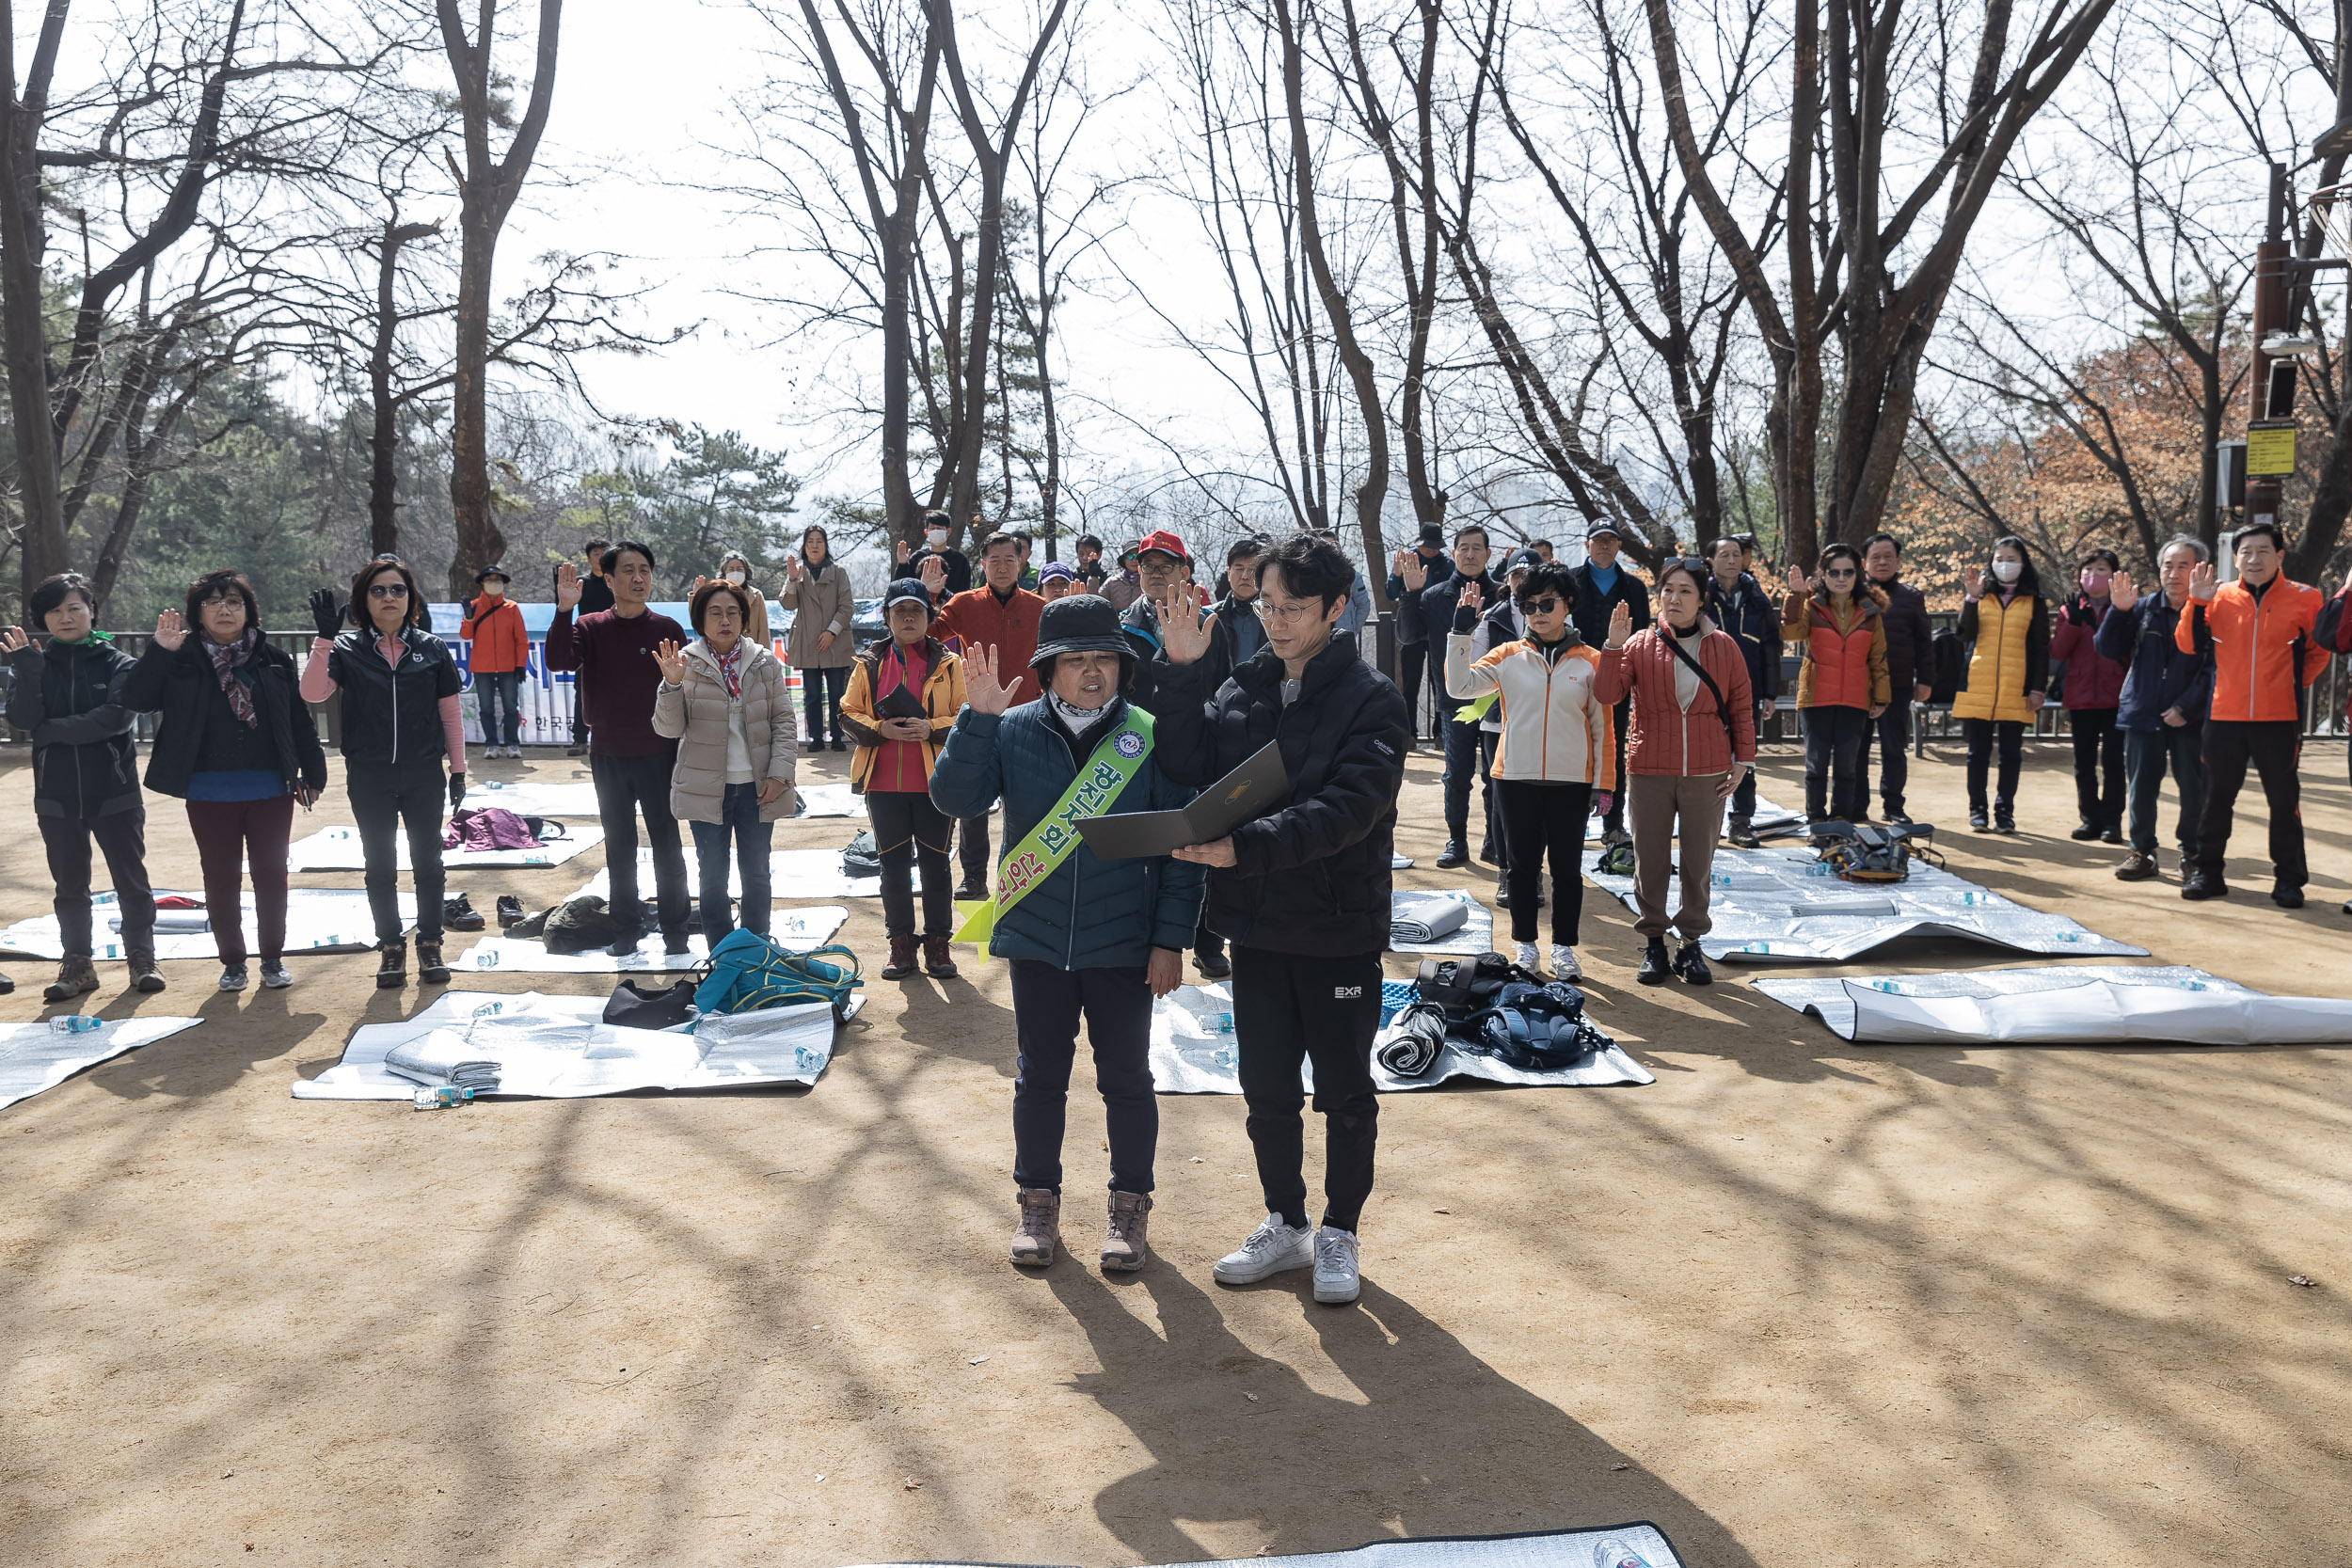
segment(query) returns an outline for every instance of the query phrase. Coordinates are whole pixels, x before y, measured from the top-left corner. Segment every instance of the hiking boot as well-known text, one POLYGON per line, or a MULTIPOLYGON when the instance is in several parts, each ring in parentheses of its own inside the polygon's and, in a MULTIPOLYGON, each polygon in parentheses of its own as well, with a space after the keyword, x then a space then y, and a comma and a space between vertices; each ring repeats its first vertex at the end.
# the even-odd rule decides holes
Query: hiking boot
POLYGON ((462 893, 453 897, 445 899, 443 907, 443 925, 445 931, 472 932, 484 930, 486 925, 485 917, 471 907, 469 895, 462 893))
POLYGON ((944 979, 957 977, 959 971, 949 953, 950 937, 944 935, 926 935, 923 939, 923 954, 925 973, 931 977, 944 979))
POLYGON ((2120 824, 2110 823, 2103 828, 2099 836, 2100 842, 2110 845, 2118 845, 2124 842, 2120 824))
POLYGON ((890 950, 888 958, 881 973, 881 977, 886 980, 899 980, 913 975, 917 970, 917 941, 913 935, 893 935, 888 938, 890 950))
POLYGON ((2220 877, 2208 872, 2201 866, 2191 866, 2185 874, 2181 895, 2185 900, 2201 901, 2227 897, 2231 892, 2220 877))
POLYGON ((511 895, 501 895, 497 898, 496 911, 498 922, 502 931, 521 922, 525 917, 524 910, 517 896, 511 895))
POLYGON ((829 749, 832 752, 838 753, 845 752, 848 749, 844 740, 836 736, 830 741, 829 749))
POLYGON ((1521 942, 1515 944, 1514 961, 1518 967, 1540 974, 1540 957, 1536 943, 1531 942, 1521 942))
POLYGON ((1761 841, 1753 829, 1751 816, 1736 816, 1730 821, 1727 841, 1737 848, 1760 848, 1761 841))
POLYGON ((587 748, 583 746, 571 746, 566 749, 565 755, 569 757, 580 757, 587 754, 587 748))
POLYGON ((380 961, 375 982, 378 989, 399 989, 405 983, 406 944, 404 938, 379 942, 380 961))
POLYGON ((1689 985, 1698 986, 1712 984, 1712 973, 1696 940, 1682 943, 1677 950, 1673 959, 1673 971, 1689 985))
POLYGON ((241 992, 246 990, 248 983, 247 968, 243 964, 225 966, 217 982, 217 990, 223 992, 241 992))
POLYGON ((2117 868, 2114 874, 2117 879, 2127 881, 2141 881, 2155 878, 2160 870, 2153 854, 2134 850, 2127 857, 2123 863, 2117 868))
POLYGON ((1359 1295, 1359 1242, 1355 1233, 1327 1224, 1314 1234, 1313 1294, 1317 1303, 1340 1305, 1355 1302, 1359 1295))
POLYGON ((1569 981, 1582 980, 1583 974, 1581 964, 1571 945, 1555 943, 1551 950, 1552 974, 1555 978, 1569 981))
POLYGON ((2272 901, 2282 909, 2293 910, 2304 907, 2306 899, 2300 885, 2290 885, 2283 882, 2276 882, 2270 895, 2272 901))
POLYGON ((1141 1268, 1147 1257, 1148 1214, 1153 1204, 1150 1196, 1113 1191, 1109 1194, 1106 1229, 1100 1256, 1101 1266, 1107 1271, 1133 1271, 1141 1268))
POLYGON ((1490 832, 1483 840, 1476 857, 1479 861, 1490 864, 1500 864, 1495 841, 1490 832))
POLYGON ((1315 1234, 1311 1227, 1291 1227, 1280 1215, 1270 1212, 1237 1250, 1223 1257, 1213 1266, 1213 1279, 1223 1285, 1255 1284, 1275 1274, 1311 1265, 1315 1260, 1315 1234))
POLYGON ((438 942, 429 942, 420 938, 417 949, 420 982, 426 984, 446 984, 450 977, 450 970, 443 958, 443 944, 438 942))
POLYGON ((97 990, 101 983, 90 958, 87 956, 68 956, 60 963, 57 978, 43 990, 44 1003, 63 1002, 97 990))
POLYGON ((1467 863, 1469 858, 1465 845, 1461 839, 1449 838, 1434 863, 1438 869, 1453 869, 1467 863))
POLYGON ((962 902, 988 901, 990 895, 984 883, 975 879, 966 878, 954 890, 951 896, 954 901, 962 902))
POLYGON ((265 989, 279 990, 290 988, 294 983, 294 977, 280 960, 263 959, 259 966, 262 983, 265 989))
POLYGON ((1227 979, 1232 974, 1232 966, 1223 950, 1223 943, 1197 945, 1194 954, 1195 966, 1202 976, 1214 980, 1227 979))
POLYGON ((157 968, 153 953, 134 951, 127 957, 133 990, 142 993, 155 993, 166 990, 166 980, 157 968))
POLYGON ((1652 937, 1647 940, 1644 956, 1636 975, 1637 982, 1645 986, 1663 985, 1673 974, 1673 965, 1663 937, 1652 937))
POLYGON ((2070 837, 2076 841, 2094 841, 2099 837, 2101 831, 2099 826, 2086 819, 2079 822, 2077 827, 2070 832, 2070 837))
POLYGON ((1024 1188, 1017 1193, 1021 1211, 1020 1224, 1009 1248, 1009 1261, 1017 1265, 1042 1266, 1052 1263, 1060 1240, 1058 1229, 1059 1194, 1050 1189, 1024 1188))
POLYGON ((814 755, 819 753, 824 748, 824 741, 820 738, 812 738, 803 743, 806 754, 814 755))

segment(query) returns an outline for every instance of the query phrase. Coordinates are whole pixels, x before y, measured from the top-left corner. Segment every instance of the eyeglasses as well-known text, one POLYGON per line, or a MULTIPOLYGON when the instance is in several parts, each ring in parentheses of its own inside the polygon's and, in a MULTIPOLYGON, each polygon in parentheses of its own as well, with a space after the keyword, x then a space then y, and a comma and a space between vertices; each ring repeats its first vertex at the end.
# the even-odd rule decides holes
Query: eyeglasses
POLYGON ((1323 606, 1311 602, 1279 606, 1274 605, 1263 596, 1251 602, 1260 619, 1286 626, 1301 624, 1313 615, 1321 612, 1323 606))
POLYGON ((199 610, 204 610, 233 606, 242 609, 244 602, 241 595, 227 594, 215 594, 199 600, 199 610))
POLYGON ((1549 615, 1557 612, 1563 604, 1558 595, 1549 595, 1539 600, 1522 601, 1522 608, 1530 612, 1549 615))
POLYGON ((408 596, 409 590, 405 582, 374 582, 368 586, 369 597, 379 599, 402 599, 408 596))

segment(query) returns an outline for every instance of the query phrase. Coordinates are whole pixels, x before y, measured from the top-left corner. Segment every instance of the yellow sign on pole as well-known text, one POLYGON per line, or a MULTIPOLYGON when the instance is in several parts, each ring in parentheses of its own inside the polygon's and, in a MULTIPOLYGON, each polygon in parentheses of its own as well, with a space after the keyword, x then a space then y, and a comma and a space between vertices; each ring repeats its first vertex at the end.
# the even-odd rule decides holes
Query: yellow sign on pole
POLYGON ((2246 471, 2249 476, 2287 476, 2296 471, 2296 426, 2290 420, 2272 424, 2249 424, 2247 435, 2246 471))

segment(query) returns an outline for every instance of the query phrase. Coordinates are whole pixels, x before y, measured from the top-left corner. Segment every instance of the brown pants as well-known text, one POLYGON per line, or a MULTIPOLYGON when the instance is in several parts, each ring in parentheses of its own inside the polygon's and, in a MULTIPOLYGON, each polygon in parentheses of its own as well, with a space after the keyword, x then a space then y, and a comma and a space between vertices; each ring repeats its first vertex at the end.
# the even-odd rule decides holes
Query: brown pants
POLYGON ((1678 929, 1685 940, 1692 942, 1712 928, 1708 911, 1711 864, 1724 808, 1716 792, 1723 774, 1697 776, 1633 775, 1629 781, 1629 813, 1636 863, 1637 933, 1645 938, 1661 938, 1671 929, 1678 929), (1678 867, 1680 883, 1678 909, 1670 923, 1663 905, 1666 886, 1675 860, 1677 818, 1680 819, 1678 867))

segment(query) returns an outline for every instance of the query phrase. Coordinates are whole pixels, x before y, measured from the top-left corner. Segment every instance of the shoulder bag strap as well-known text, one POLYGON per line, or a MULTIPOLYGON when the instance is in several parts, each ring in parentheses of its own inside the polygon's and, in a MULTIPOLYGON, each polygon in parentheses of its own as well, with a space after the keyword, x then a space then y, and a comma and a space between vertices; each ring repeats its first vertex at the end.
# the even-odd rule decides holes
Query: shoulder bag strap
POLYGON ((1694 660, 1671 631, 1661 628, 1655 634, 1662 639, 1678 660, 1692 670, 1716 702, 1719 718, 1723 723, 1736 763, 1737 741, 1735 725, 1721 689, 1700 662, 1694 660))

